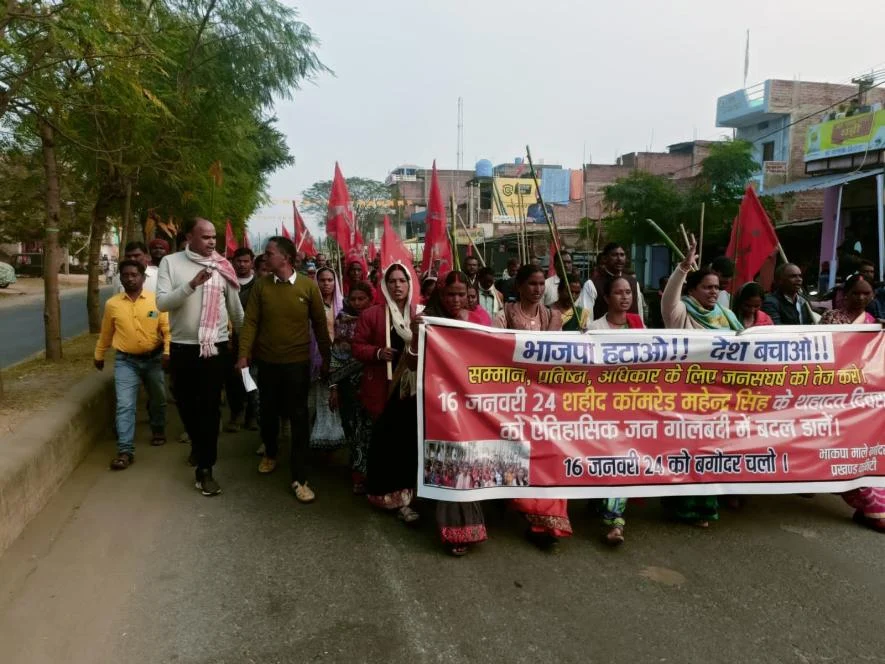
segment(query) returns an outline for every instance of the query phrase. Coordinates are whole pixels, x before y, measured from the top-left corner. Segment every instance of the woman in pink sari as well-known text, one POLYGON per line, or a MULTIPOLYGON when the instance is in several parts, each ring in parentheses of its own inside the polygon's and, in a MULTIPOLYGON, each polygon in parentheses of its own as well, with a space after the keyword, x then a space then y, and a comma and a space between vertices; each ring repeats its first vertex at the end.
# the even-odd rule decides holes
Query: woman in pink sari
MULTIPOLYGON (((854 274, 844 282, 844 298, 839 309, 827 311, 820 320, 820 324, 876 324, 876 319, 865 310, 875 294, 872 285, 862 274, 854 274)), ((885 489, 864 487, 840 494, 847 504, 855 509, 853 517, 855 522, 885 534, 885 489)))
MULTIPOLYGON (((562 328, 561 313, 545 306, 542 301, 545 289, 545 275, 542 269, 535 265, 523 265, 515 276, 515 284, 519 297, 517 302, 505 304, 502 310, 497 313, 493 322, 495 327, 531 331, 558 331, 562 328)), ((539 547, 546 548, 556 543, 560 537, 566 537, 573 534, 567 512, 567 499, 514 499, 511 504, 518 511, 524 514, 529 523, 528 538, 539 547)))

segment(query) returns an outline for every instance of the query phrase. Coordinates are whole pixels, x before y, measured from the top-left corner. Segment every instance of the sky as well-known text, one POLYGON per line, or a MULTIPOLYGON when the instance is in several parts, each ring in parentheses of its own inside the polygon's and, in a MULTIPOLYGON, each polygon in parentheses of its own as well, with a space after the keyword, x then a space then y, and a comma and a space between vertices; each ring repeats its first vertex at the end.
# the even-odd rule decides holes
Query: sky
MULTIPOLYGON (((874 0, 854 0, 846 6, 827 0, 744 0, 740 3, 703 0, 622 0, 618 2, 562 0, 375 0, 282 0, 294 8, 319 39, 318 57, 333 71, 304 84, 291 100, 279 101, 275 110, 296 164, 270 176, 270 194, 275 204, 257 211, 248 224, 251 233, 271 233, 283 220, 291 230, 291 200, 316 181, 331 179, 337 160, 345 175, 383 180, 391 169, 406 162, 428 168, 435 157, 440 168, 455 168, 457 155, 457 99, 464 98, 464 168, 470 168, 483 157, 498 165, 521 156, 529 143, 534 159, 580 169, 586 145, 587 162, 612 163, 617 155, 649 149, 663 151, 668 144, 695 139, 717 139, 731 130, 715 128, 716 98, 743 87, 746 30, 750 30, 749 86, 772 77, 845 83, 858 74, 885 66, 881 35, 885 6, 874 0)), ((316 235, 319 227, 315 219, 306 220, 316 235)))

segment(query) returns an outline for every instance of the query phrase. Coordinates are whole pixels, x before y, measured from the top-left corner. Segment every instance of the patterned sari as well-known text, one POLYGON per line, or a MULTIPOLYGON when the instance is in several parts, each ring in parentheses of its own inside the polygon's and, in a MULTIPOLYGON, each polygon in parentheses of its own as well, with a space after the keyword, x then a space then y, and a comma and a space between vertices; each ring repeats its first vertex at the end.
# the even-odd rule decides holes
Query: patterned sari
MULTIPOLYGON (((510 505, 525 516, 532 532, 550 535, 554 537, 565 537, 573 534, 567 511, 568 500, 562 499, 513 499, 510 505)), ((518 303, 506 303, 503 310, 495 317, 494 325, 501 328, 536 331, 549 330, 560 330, 562 326, 561 317, 558 311, 551 311, 541 303, 537 315, 529 316, 524 313, 518 303)))
POLYGON ((342 425, 351 448, 351 468, 354 475, 354 481, 362 481, 366 473, 366 461, 369 442, 371 440, 372 420, 365 411, 359 398, 359 388, 362 375, 363 365, 352 357, 351 345, 359 318, 358 313, 346 307, 338 314, 335 324, 330 366, 330 384, 337 384, 342 425))
MULTIPOLYGON (((864 487, 839 494, 847 504, 862 514, 865 519, 874 520, 880 520, 885 519, 885 489, 864 487)), ((825 312, 821 319, 820 324, 866 324, 875 323, 876 319, 870 314, 866 312, 854 317, 842 309, 836 309, 825 312)))

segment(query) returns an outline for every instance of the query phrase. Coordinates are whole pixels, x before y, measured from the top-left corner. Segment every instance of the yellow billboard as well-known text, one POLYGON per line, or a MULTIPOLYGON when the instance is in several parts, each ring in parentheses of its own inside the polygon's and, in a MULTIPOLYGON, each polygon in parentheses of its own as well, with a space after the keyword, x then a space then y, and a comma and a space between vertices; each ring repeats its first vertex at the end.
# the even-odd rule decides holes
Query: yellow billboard
POLYGON ((885 149, 885 110, 878 110, 823 122, 809 127, 806 134, 805 162, 826 158, 885 149))
POLYGON ((537 193, 534 182, 530 179, 506 177, 494 177, 493 182, 493 222, 504 223, 511 223, 520 222, 526 217, 528 206, 536 203, 537 193))

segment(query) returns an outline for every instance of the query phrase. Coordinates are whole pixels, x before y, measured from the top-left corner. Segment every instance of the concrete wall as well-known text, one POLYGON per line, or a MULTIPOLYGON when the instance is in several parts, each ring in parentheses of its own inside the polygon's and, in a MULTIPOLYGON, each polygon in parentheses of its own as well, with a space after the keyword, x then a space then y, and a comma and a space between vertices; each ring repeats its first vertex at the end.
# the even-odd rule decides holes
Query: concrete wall
POLYGON ((94 374, 78 383, 48 412, 40 413, 21 425, 14 433, 0 437, 0 554, 13 542, 25 527, 43 508, 61 485, 91 449, 96 441, 109 431, 115 406, 112 362, 110 370, 94 374))

